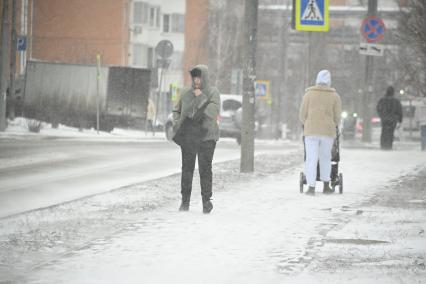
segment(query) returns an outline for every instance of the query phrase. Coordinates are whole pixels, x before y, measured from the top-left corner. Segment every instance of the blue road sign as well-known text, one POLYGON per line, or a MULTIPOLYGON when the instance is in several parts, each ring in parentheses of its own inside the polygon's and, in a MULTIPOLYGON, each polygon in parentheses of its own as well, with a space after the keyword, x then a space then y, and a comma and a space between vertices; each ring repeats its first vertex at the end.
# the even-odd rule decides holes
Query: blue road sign
POLYGON ((255 96, 260 98, 261 99, 268 100, 270 97, 270 81, 266 80, 256 80, 255 85, 255 96))
POLYGON ((329 27, 329 15, 328 10, 329 4, 329 0, 296 0, 296 20, 295 25, 297 30, 308 31, 328 31, 329 27))
POLYGON ((26 49, 26 44, 27 46, 26 39, 27 39, 26 36, 18 36, 17 39, 17 50, 20 51, 25 51, 26 49))

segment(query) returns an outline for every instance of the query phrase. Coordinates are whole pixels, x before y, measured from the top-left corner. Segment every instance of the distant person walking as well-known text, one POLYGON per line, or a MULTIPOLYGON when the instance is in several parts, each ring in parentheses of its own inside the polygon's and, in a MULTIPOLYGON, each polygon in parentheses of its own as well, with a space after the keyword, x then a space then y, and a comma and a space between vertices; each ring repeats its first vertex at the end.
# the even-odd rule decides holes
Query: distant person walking
POLYGON ((307 195, 315 195, 315 186, 317 178, 317 166, 319 161, 320 173, 320 180, 324 182, 323 193, 328 194, 333 192, 330 187, 331 171, 331 152, 338 125, 339 125, 341 117, 341 100, 335 89, 331 87, 331 73, 327 70, 323 70, 318 73, 316 80, 316 85, 307 89, 302 101, 299 113, 299 118, 303 125, 304 139, 306 155, 305 166, 305 173, 308 186, 307 195))
POLYGON ((146 118, 145 129, 145 133, 146 135, 148 131, 152 131, 153 136, 154 134, 154 120, 156 115, 156 111, 154 103, 152 99, 150 98, 148 98, 147 113, 146 118))
POLYGON ((200 177, 201 191, 203 207, 203 213, 210 213, 213 207, 211 200, 212 194, 212 161, 217 140, 219 139, 219 130, 217 119, 220 109, 220 97, 217 89, 209 86, 208 75, 208 68, 204 65, 196 65, 190 72, 192 80, 192 86, 188 87, 183 90, 179 99, 173 110, 173 129, 174 131, 173 140, 181 147, 182 159, 181 192, 182 198, 179 211, 189 211, 193 177, 196 157, 198 157, 198 165, 200 177))
POLYGON ((376 109, 379 116, 381 120, 381 127, 382 125, 380 143, 381 149, 386 150, 391 150, 393 146, 394 134, 395 129, 398 122, 402 123, 403 116, 402 111, 402 106, 400 101, 394 97, 394 89, 392 86, 388 86, 385 96, 381 98, 378 102, 376 109))
POLYGON ((426 150, 426 98, 424 98, 422 102, 422 104, 417 107, 415 112, 416 120, 419 121, 420 130, 421 140, 421 150, 424 151, 426 150))

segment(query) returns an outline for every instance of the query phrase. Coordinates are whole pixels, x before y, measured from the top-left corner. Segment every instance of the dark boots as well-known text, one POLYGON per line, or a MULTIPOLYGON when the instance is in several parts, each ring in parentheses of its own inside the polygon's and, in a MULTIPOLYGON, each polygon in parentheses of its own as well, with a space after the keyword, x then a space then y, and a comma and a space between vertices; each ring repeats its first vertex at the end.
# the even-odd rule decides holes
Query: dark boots
POLYGON ((332 194, 333 192, 333 191, 330 187, 329 182, 324 182, 323 190, 323 194, 332 194))
POLYGON ((315 187, 311 186, 309 186, 308 189, 305 194, 308 195, 315 195, 315 187))
POLYGON ((190 195, 189 197, 183 196, 182 195, 182 200, 181 204, 179 208, 179 211, 187 211, 189 210, 190 202, 190 195))
POLYGON ((179 208, 179 211, 188 211, 189 209, 189 202, 185 202, 183 200, 179 208))
MULTIPOLYGON (((212 211, 213 207, 213 205, 210 199, 205 200, 204 198, 203 200, 203 213, 206 214, 210 213, 212 211)), ((190 201, 189 199, 182 198, 182 200, 181 204, 179 208, 179 211, 189 211, 190 201)))
POLYGON ((204 201, 203 199, 203 213, 205 214, 209 214, 213 208, 213 205, 211 201, 209 200, 204 201))

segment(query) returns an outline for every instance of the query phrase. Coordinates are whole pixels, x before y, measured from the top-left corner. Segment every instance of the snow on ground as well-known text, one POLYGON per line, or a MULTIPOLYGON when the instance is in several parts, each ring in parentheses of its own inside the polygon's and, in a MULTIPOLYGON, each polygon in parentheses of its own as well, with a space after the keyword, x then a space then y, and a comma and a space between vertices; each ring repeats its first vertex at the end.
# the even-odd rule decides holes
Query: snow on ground
MULTIPOLYGON (((378 221, 373 213, 368 213, 369 204, 384 194, 391 195, 400 178, 412 174, 424 174, 426 156, 416 149, 398 148, 394 151, 380 151, 376 149, 342 149, 341 171, 344 176, 344 193, 327 196, 319 194, 313 197, 299 194, 298 175, 302 167, 302 151, 258 157, 254 174, 238 174, 238 161, 215 165, 214 207, 212 214, 202 215, 198 179, 194 180, 193 199, 190 212, 184 213, 176 211, 179 204, 179 175, 142 185, 130 187, 76 202, 13 219, 2 220, 0 229, 9 232, 1 235, 2 245, 7 256, 2 256, 3 266, 13 266, 0 274, 24 283, 247 283, 276 283, 284 281, 295 283, 317 282, 326 283, 358 282, 354 280, 360 270, 347 270, 336 264, 342 259, 353 263, 366 252, 378 256, 384 256, 392 245, 394 251, 401 251, 402 256, 394 255, 396 259, 386 259, 385 264, 405 262, 406 267, 415 266, 414 262, 408 262, 402 258, 422 256, 426 246, 425 237, 412 238, 413 234, 406 234, 406 242, 388 235, 389 224, 406 220, 416 221, 400 233, 399 238, 404 237, 403 233, 415 227, 424 228, 425 196, 419 196, 413 204, 421 204, 410 220, 407 211, 402 215, 381 213, 378 221), (320 265, 322 261, 336 265, 331 267, 320 265), (333 262, 333 255, 342 255, 333 262), (374 241, 386 242, 378 245, 374 241), (336 273, 332 278, 330 272, 336 273)), ((420 283, 425 280, 425 270, 415 269, 407 270, 402 276, 392 264, 389 268, 370 265, 372 271, 363 272, 361 281, 374 279, 374 283, 389 283, 389 279, 406 283, 416 280, 420 283), (376 278, 385 274, 387 278, 376 278)))
POLYGON ((153 139, 165 139, 164 131, 156 131, 155 133, 142 131, 138 130, 115 128, 111 132, 97 131, 93 128, 80 131, 76 128, 60 124, 57 128, 52 128, 52 125, 48 123, 42 122, 42 126, 39 133, 33 133, 28 130, 28 119, 21 117, 19 117, 12 121, 8 119, 8 125, 5 132, 0 132, 0 137, 12 137, 16 139, 20 137, 23 139, 30 139, 50 137, 57 137, 93 139, 115 139, 142 139, 146 140, 153 139))
POLYGON ((257 156, 255 174, 238 173, 239 161, 214 164, 214 209, 210 215, 202 215, 199 180, 195 178, 190 212, 178 212, 179 198, 179 174, 120 189, 88 198, 0 220, 0 282, 27 283, 283 283, 424 283, 426 279, 425 260, 426 197, 425 193, 426 155, 418 150, 418 144, 396 143, 395 151, 379 151, 375 142, 365 148, 357 144, 342 149, 340 169, 344 177, 344 193, 325 196, 319 193, 313 197, 299 194, 298 186, 303 157, 302 150, 257 156))
MULTIPOLYGON (((81 131, 75 128, 60 124, 57 128, 52 128, 52 125, 47 123, 42 122, 42 127, 39 133, 33 133, 28 130, 28 119, 21 117, 17 117, 14 121, 8 120, 8 125, 5 131, 0 133, 0 138, 7 138, 31 140, 38 139, 42 139, 63 138, 85 140, 108 141, 114 141, 118 140, 123 141, 140 141, 142 140, 146 142, 153 141, 166 140, 163 130, 155 133, 129 129, 115 129, 109 133, 101 131, 97 132, 96 129, 85 129, 81 131)), ((38 155, 4 158, 0 159, 0 169, 34 164, 52 161, 56 161, 65 160, 74 154, 72 153, 61 153, 47 152, 38 155)))
POLYGON ((381 189, 374 199, 356 208, 355 215, 348 223, 337 227, 328 233, 317 253, 315 258, 297 279, 312 283, 426 283, 426 238, 425 234, 426 224, 426 181, 425 177, 426 171, 424 167, 421 169, 394 181, 381 189))

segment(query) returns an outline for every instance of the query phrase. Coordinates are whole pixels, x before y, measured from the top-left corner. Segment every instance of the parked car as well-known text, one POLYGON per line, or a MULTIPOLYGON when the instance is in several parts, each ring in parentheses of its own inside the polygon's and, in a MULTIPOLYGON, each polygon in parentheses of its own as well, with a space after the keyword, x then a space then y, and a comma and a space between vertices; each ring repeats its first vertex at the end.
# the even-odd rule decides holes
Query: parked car
POLYGON ((423 104, 422 103, 421 99, 417 99, 407 100, 403 100, 401 101, 403 113, 403 116, 402 127, 404 131, 419 131, 420 129, 418 118, 416 115, 416 111, 418 106, 423 104))
POLYGON ((236 121, 235 116, 237 112, 242 108, 242 95, 226 94, 221 94, 221 108, 220 112, 219 123, 220 137, 228 137, 235 138, 238 144, 242 143, 241 142, 241 129, 236 121))
POLYGON ((345 111, 343 113, 342 111, 341 128, 341 133, 343 137, 344 140, 347 140, 354 139, 356 134, 358 121, 358 116, 356 112, 349 113, 345 111))
MULTIPOLYGON (((375 116, 371 118, 370 128, 371 126, 371 137, 373 141, 378 141, 380 140, 381 132, 381 119, 375 116)), ((358 118, 356 126, 357 135, 362 138, 363 128, 363 120, 362 118, 358 118)), ((395 137, 395 141, 400 139, 399 135, 399 131, 395 131, 394 133, 395 137)))
MULTIPOLYGON (((237 143, 241 143, 241 131, 235 121, 235 114, 242 106, 242 96, 233 94, 220 94, 221 101, 220 114, 218 118, 217 117, 218 121, 220 133, 220 137, 229 137, 237 139, 237 143)), ((169 114, 165 126, 165 132, 167 140, 171 140, 173 134, 172 123, 173 119, 171 114, 169 114)))

